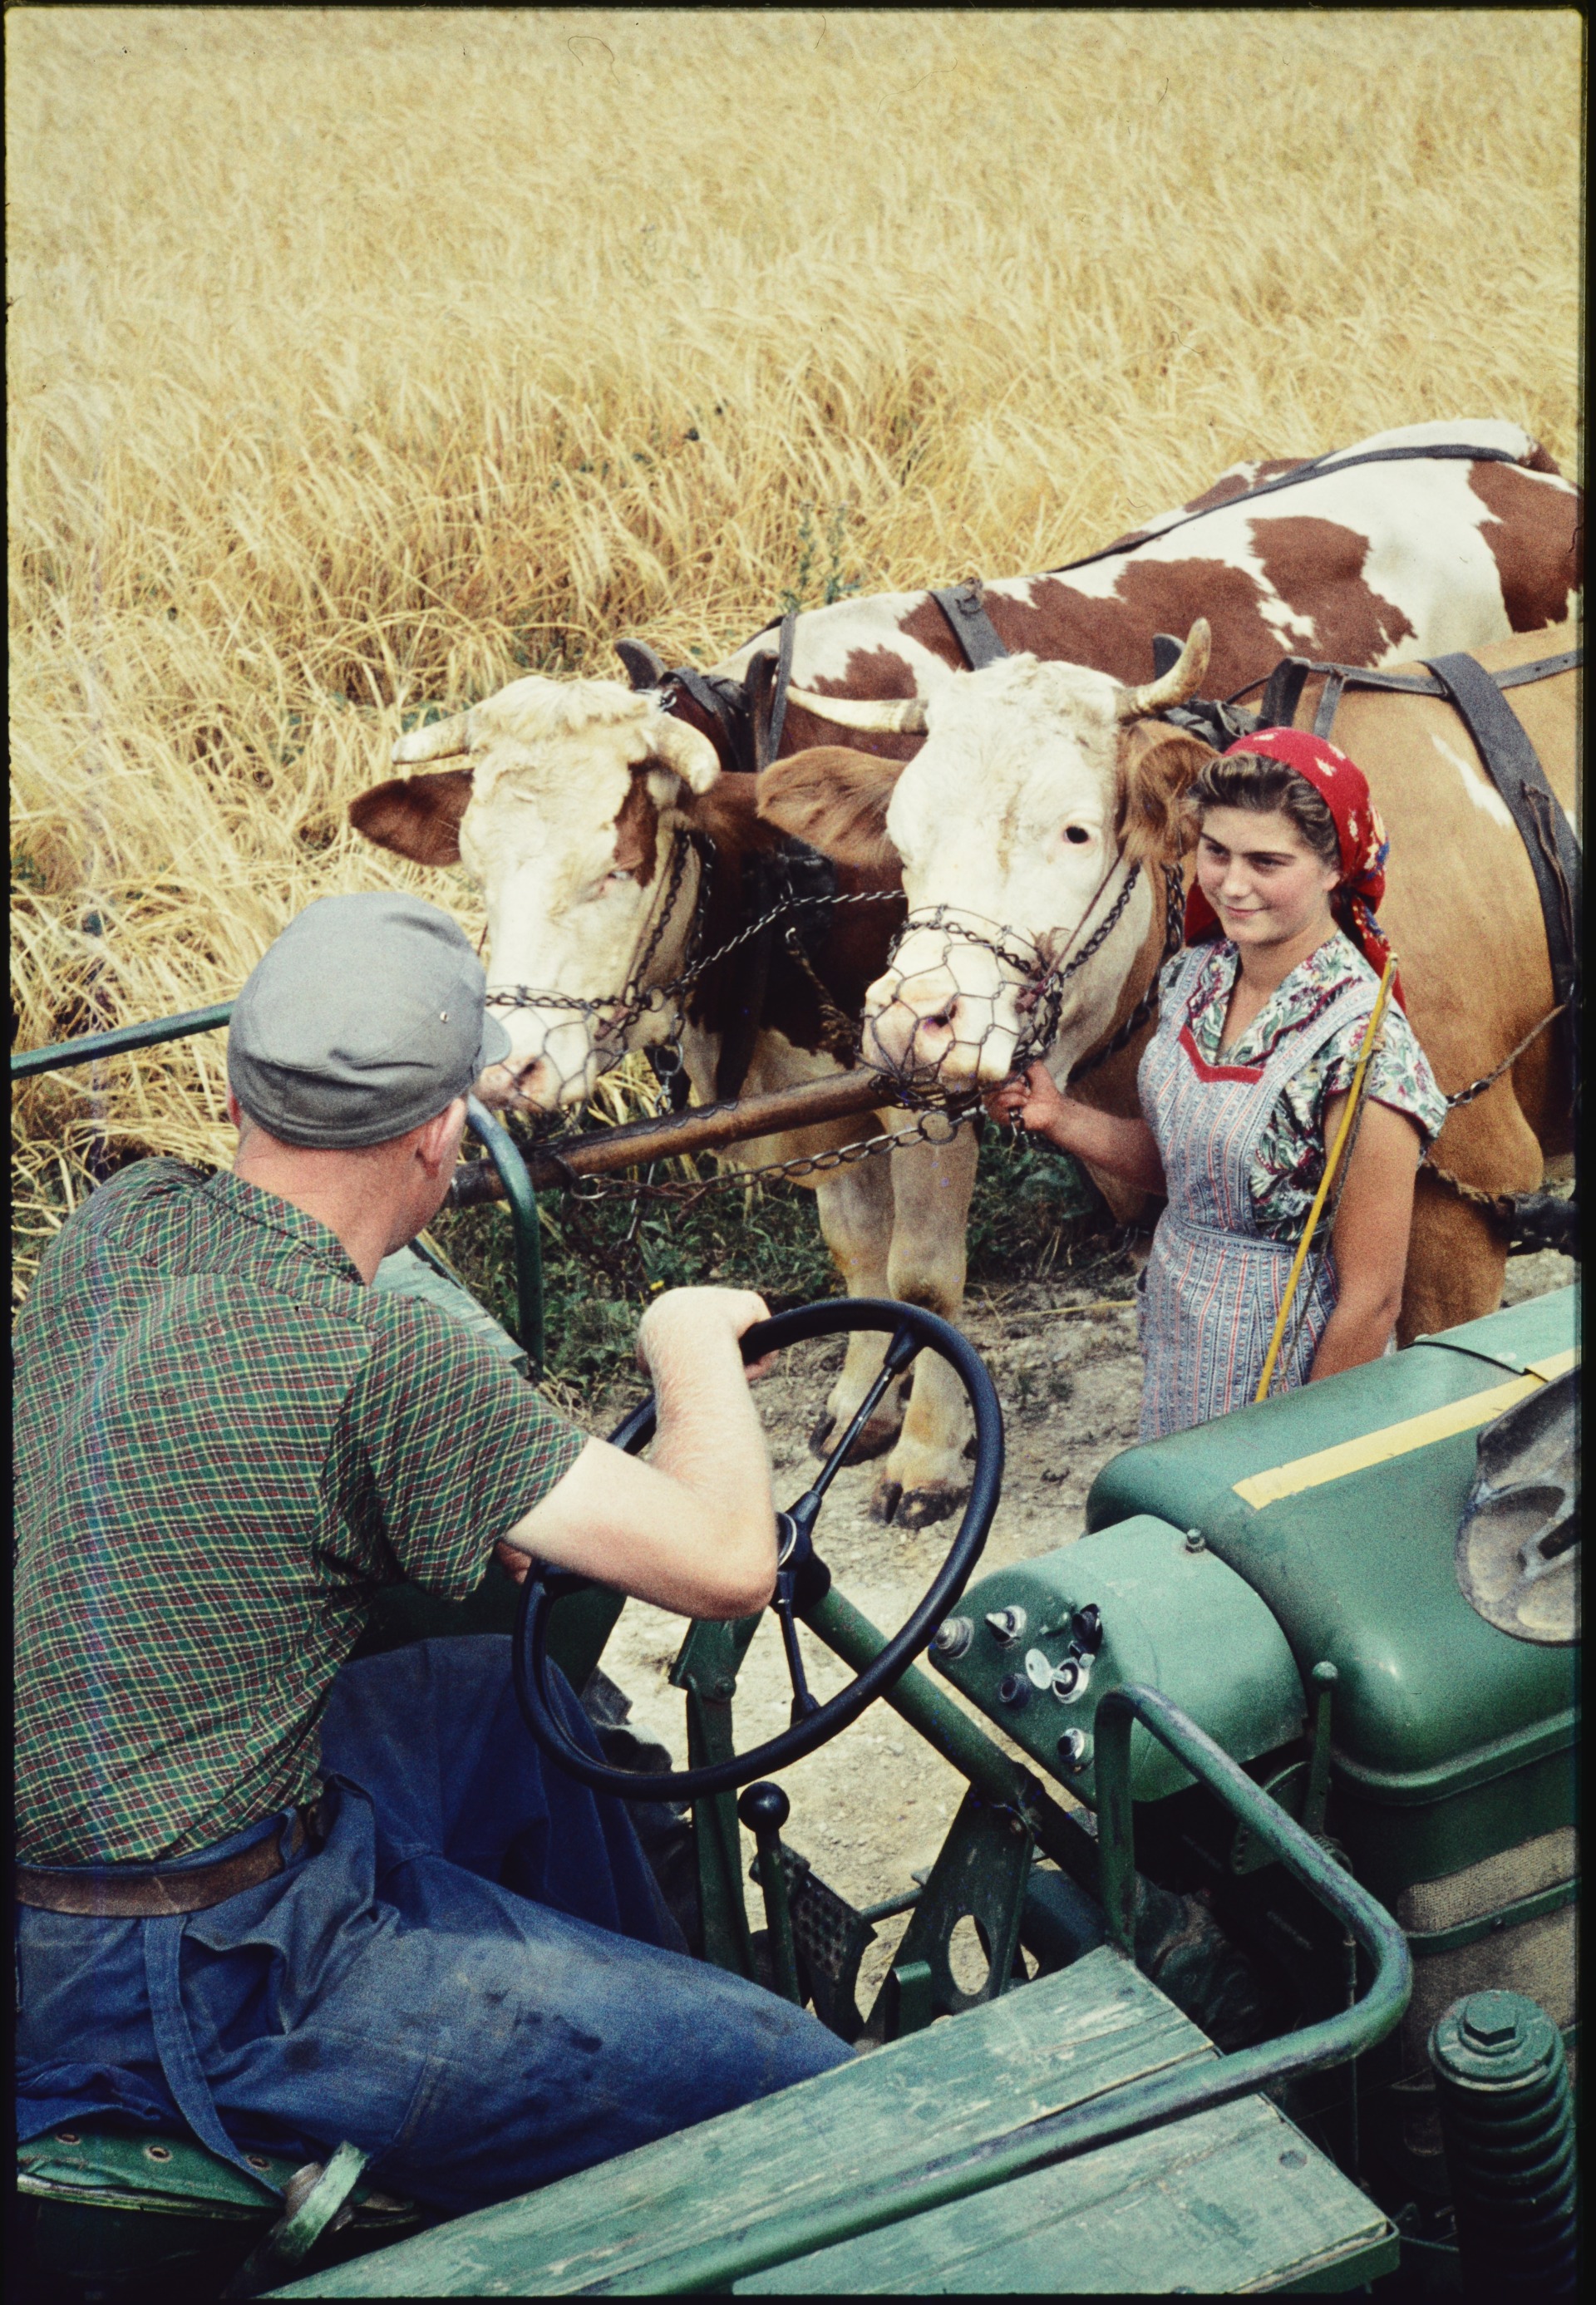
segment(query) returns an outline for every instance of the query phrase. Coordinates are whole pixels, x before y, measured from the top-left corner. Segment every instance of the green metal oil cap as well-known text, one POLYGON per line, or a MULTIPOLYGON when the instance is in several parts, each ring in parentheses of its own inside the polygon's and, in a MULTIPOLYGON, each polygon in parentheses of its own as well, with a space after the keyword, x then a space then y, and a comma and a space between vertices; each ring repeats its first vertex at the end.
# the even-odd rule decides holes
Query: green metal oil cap
POLYGON ((1524 1995, 1500 1990, 1479 1991, 1453 2004, 1437 2022, 1430 2038, 1430 2059, 1438 2071, 1465 2086, 1512 2088, 1545 2071, 1562 2048, 1556 2027, 1536 2003, 1524 1995))

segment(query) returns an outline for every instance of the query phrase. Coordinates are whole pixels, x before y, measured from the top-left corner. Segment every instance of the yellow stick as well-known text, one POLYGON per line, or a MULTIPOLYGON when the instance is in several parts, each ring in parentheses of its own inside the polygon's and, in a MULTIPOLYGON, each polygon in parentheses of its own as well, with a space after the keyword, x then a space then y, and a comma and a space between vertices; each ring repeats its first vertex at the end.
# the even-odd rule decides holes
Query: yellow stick
POLYGON ((1384 967, 1374 1007, 1362 1042, 1346 1105, 1292 1265, 1254 1400, 1261 1403, 1267 1396, 1297 1284, 1329 1190, 1336 1175, 1361 1097, 1376 1037, 1384 1015, 1396 962, 1392 955, 1384 967))

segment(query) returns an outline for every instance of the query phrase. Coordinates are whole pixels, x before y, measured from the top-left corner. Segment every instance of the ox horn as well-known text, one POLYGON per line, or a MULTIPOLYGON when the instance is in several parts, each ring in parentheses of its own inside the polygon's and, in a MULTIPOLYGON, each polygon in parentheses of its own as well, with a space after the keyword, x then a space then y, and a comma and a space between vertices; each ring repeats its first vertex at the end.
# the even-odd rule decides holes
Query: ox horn
POLYGON ((787 693, 790 702, 840 727, 872 733, 923 733, 928 727, 926 701, 918 697, 903 700, 855 700, 822 695, 791 685, 787 693))
POLYGON ((392 747, 391 761, 395 766, 410 766, 443 758, 456 756, 470 750, 472 739, 471 713, 470 710, 412 730, 401 736, 392 747))
POLYGON ((654 751, 695 795, 704 795, 720 776, 719 756, 712 742, 691 724, 665 714, 657 715, 649 735, 654 751))
POLYGON ((1164 676, 1145 685, 1120 691, 1116 717, 1125 719, 1154 712, 1182 702, 1196 693, 1208 669, 1212 635, 1207 620, 1200 617, 1193 625, 1176 663, 1164 676))

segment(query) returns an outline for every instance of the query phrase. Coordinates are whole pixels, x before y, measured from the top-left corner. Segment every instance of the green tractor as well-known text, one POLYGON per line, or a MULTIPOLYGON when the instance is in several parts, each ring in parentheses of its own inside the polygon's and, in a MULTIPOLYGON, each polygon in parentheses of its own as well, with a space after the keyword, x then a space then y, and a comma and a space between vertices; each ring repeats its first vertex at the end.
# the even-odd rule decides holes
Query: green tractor
MULTIPOLYGON (((830 1583, 816 1524, 852 1429, 783 1522, 777 1613, 795 1686, 790 1729, 740 1756, 732 1731, 737 1671, 759 1620, 690 1628, 671 1675, 685 1698, 688 1768, 659 1775, 600 1765, 565 1739, 545 1694, 551 1659, 583 1688, 622 1604, 598 1586, 493 1581, 448 1617, 401 1589, 378 1640, 516 1625, 517 1687, 544 1748, 597 1786, 690 1808, 702 1955, 806 2003, 859 2052, 852 2064, 518 2199, 445 2223, 367 2187, 352 2146, 303 2172, 262 2165, 260 2193, 191 2140, 64 2130, 21 2151, 28 2281, 48 2297, 539 2295, 544 2293, 1334 2291, 1571 2295, 1577 1563, 1574 1451, 1577 1295, 1571 1288, 1420 1341, 1396 1356, 1115 1458, 1097 1478, 1082 1538, 972 1582, 1001 1486, 1002 1421, 989 1376, 966 1340, 907 1306, 837 1301, 777 1316, 750 1350, 862 1325, 889 1334, 882 1387, 921 1349, 942 1353, 960 1375, 977 1425, 972 1497, 941 1570, 900 1631, 885 1637, 830 1583), (815 1875, 775 1774, 879 1700, 966 1780, 934 1866, 861 1912, 815 1875), (804 1685, 799 1620, 856 1675, 824 1705, 804 1685), (908 1920, 869 2009, 860 2003, 862 1962, 883 1923, 908 1920), (755 1836, 758 1923, 745 1890, 739 1816, 755 1836), (984 1977, 954 1955, 973 1927, 984 1977)), ((615 1437, 641 1449, 652 1427, 645 1407, 615 1437)))

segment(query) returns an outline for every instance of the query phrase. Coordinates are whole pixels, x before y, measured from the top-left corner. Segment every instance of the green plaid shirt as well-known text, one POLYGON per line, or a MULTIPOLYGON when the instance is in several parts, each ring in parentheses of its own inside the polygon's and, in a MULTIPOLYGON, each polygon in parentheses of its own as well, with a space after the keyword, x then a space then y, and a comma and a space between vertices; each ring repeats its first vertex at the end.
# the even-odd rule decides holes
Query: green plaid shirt
POLYGON ((147 1860, 190 1854, 316 1790, 319 1719, 334 1677, 357 1641, 374 1591, 402 1578, 452 1599, 476 1587, 498 1538, 570 1469, 585 1441, 468 1330, 418 1299, 369 1290, 332 1231, 288 1203, 225 1173, 207 1178, 173 1161, 135 1163, 97 1191, 52 1243, 16 1329, 17 1857, 34 1865, 147 1860))

